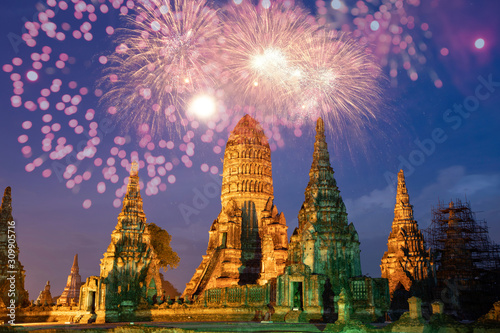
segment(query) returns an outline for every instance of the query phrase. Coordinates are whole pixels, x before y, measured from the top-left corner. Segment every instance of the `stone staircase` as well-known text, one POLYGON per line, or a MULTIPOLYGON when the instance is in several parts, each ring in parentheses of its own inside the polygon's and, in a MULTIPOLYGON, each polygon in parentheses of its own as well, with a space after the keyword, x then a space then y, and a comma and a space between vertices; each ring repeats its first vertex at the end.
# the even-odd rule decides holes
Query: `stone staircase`
POLYGON ((83 316, 83 314, 78 314, 80 315, 76 315, 74 318, 73 317, 70 321, 74 323, 80 323, 83 316))
POLYGON ((73 320, 74 323, 79 323, 83 324, 92 323, 96 321, 97 317, 98 316, 94 313, 84 313, 76 316, 75 317, 73 320))
POLYGON ((213 272, 219 261, 220 253, 221 255, 221 251, 220 249, 216 249, 214 254, 211 259, 207 265, 205 269, 193 294, 194 296, 198 296, 205 288, 213 272))

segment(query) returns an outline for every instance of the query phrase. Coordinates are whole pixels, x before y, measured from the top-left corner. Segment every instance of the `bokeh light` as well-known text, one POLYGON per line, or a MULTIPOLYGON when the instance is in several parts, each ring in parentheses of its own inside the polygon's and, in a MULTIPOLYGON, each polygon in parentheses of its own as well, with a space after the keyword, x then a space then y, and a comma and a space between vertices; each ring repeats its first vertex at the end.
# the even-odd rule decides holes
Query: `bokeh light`
POLYGON ((28 71, 26 75, 29 81, 36 81, 38 78, 38 74, 34 71, 28 71))
POLYGON ((483 38, 479 38, 475 40, 474 44, 477 49, 480 49, 484 48, 485 44, 485 40, 483 38))
POLYGON ((398 86, 399 69, 404 69, 412 82, 419 76, 419 72, 424 72, 434 81, 439 78, 429 61, 432 57, 428 50, 429 41, 433 35, 428 23, 416 14, 422 2, 418 0, 370 0, 348 1, 332 0, 330 6, 326 6, 325 1, 319 0, 315 2, 320 16, 319 22, 343 31, 351 31, 361 44, 371 45, 373 52, 377 57, 381 65, 386 68, 389 74, 392 86, 398 86))
MULTIPOLYGON (((338 90, 347 83, 320 68, 319 63, 335 61, 342 55, 332 49, 344 43, 352 49, 353 45, 336 35, 334 43, 325 38, 326 48, 310 40, 308 46, 316 58, 309 58, 296 47, 295 58, 288 56, 294 43, 283 37, 282 44, 264 48, 268 40, 264 31, 257 32, 259 52, 245 54, 247 60, 240 71, 219 65, 238 52, 229 45, 244 35, 225 43, 235 29, 247 29, 239 32, 254 34, 261 18, 252 14, 281 15, 282 23, 297 21, 298 14, 304 27, 313 31, 319 26, 306 10, 289 2, 260 1, 257 6, 238 0, 223 9, 212 8, 213 4, 203 1, 176 0, 156 3, 150 11, 143 1, 99 1, 98 5, 84 1, 50 1, 45 7, 37 6, 40 15, 24 24, 26 31, 22 36, 28 51, 17 55, 1 67, 12 82, 10 103, 24 118, 18 125, 17 137, 20 152, 26 160, 26 171, 62 184, 68 191, 76 195, 87 195, 89 190, 112 198, 108 203, 119 208, 126 190, 132 160, 139 161, 141 182, 145 195, 155 195, 182 181, 177 172, 184 168, 217 175, 222 165, 213 162, 220 161, 229 133, 244 113, 248 113, 262 124, 272 151, 285 146, 283 130, 289 127, 296 137, 302 136, 303 118, 315 120, 318 114, 309 113, 309 108, 299 109, 294 120, 286 113, 276 114, 274 108, 265 107, 267 100, 274 99, 283 104, 284 97, 298 87, 309 86, 307 93, 300 97, 300 102, 311 106, 326 100, 327 109, 332 107, 331 101, 325 99, 326 93, 331 93, 334 81, 338 90), (242 82, 238 76, 251 69, 253 73, 244 89, 256 88, 252 96, 263 96, 259 103, 238 103, 234 97, 238 93, 235 82, 242 82), (127 60, 134 66, 139 63, 126 57, 145 54, 145 50, 157 56, 157 61, 141 62, 141 71, 128 73, 127 60), (96 76, 80 74, 104 72, 105 83, 117 88, 114 92, 96 84, 96 76), (196 30, 184 29, 197 22, 207 24, 214 30, 196 30), (81 48, 94 53, 93 61, 81 58, 81 48), (270 83, 282 85, 280 96, 268 89, 270 83), (131 23, 134 31, 132 40, 124 30, 131 23), (179 21, 178 16, 193 14, 192 21, 179 21), (177 25, 175 31, 165 31, 166 23, 177 25), (106 37, 108 51, 103 51, 102 37, 106 37), (130 80, 128 74, 137 74, 141 80, 130 80), (240 19, 231 16, 231 12, 244 14, 240 19), (322 51, 329 51, 330 58, 321 57, 322 51), (113 67, 117 60, 125 68, 113 67), (119 21, 119 16, 128 18, 133 21, 119 21), (160 131, 166 131, 166 136, 157 136, 160 131), (187 111, 188 103, 196 107, 187 111), (126 120, 117 122, 126 113, 126 120), (155 86, 155 79, 163 82, 155 86)), ((93 202, 87 196, 81 200, 83 208, 90 209, 93 202)), ((294 36, 300 27, 282 31, 294 36)), ((366 66, 371 74, 376 75, 376 69, 366 66)), ((333 1, 332 6, 338 5, 345 7, 342 2, 333 1)), ((356 110, 346 116, 356 116, 356 110)), ((356 84, 369 82, 359 79, 356 84)), ((365 56, 360 54, 362 64, 365 56)))

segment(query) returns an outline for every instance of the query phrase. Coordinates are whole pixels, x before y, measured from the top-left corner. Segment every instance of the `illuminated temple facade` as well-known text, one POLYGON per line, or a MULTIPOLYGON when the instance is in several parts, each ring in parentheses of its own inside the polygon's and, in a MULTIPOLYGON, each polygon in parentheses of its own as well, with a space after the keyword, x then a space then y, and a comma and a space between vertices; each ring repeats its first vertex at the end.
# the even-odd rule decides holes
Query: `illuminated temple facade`
POLYGON ((97 315, 97 321, 115 321, 133 311, 142 303, 162 295, 162 282, 159 271, 159 261, 151 243, 151 238, 146 221, 140 190, 138 171, 138 164, 133 161, 127 188, 127 192, 123 200, 123 208, 119 215, 117 224, 111 235, 111 242, 101 260, 100 269, 100 276, 90 276, 81 288, 79 306, 80 310, 87 311, 89 315, 97 315))
POLYGON ((251 284, 263 285, 274 279, 283 272, 288 255, 287 250, 288 246, 286 221, 283 213, 279 213, 274 203, 271 156, 271 151, 266 137, 260 125, 250 115, 245 115, 234 128, 227 142, 224 158, 221 198, 222 210, 210 228, 208 247, 200 265, 184 291, 183 296, 188 298, 202 294, 205 289, 251 284))
POLYGON ((317 122, 312 165, 309 174, 309 181, 305 191, 305 199, 298 216, 299 226, 294 230, 289 246, 287 266, 283 275, 278 278, 277 291, 277 304, 288 309, 303 310, 310 317, 321 317, 326 321, 339 311, 337 304, 342 293, 347 301, 354 315, 372 319, 380 316, 388 306, 387 280, 363 277, 361 270, 359 237, 353 223, 349 223, 345 205, 338 189, 330 159, 324 132, 324 121, 320 118, 317 122))
POLYGON ((273 187, 270 149, 262 128, 251 116, 245 115, 230 134, 225 150, 221 196, 222 210, 210 228, 208 249, 194 275, 186 287, 183 296, 209 307, 223 305, 233 307, 273 304, 288 322, 333 317, 338 310, 337 303, 342 292, 354 315, 372 319, 380 317, 389 305, 387 279, 374 279, 362 276, 358 235, 353 224, 348 222, 346 209, 335 180, 325 139, 323 119, 319 119, 317 123, 312 166, 309 173, 309 182, 305 191, 305 199, 298 217, 299 223, 288 245, 286 220, 273 203, 273 187))
POLYGON ((349 279, 361 275, 359 240, 358 235, 353 224, 348 222, 346 208, 337 186, 330 160, 324 133, 324 123, 321 118, 317 122, 312 165, 309 174, 309 181, 305 191, 305 200, 299 212, 298 220, 299 224, 292 234, 289 251, 288 265, 285 276, 279 281, 285 284, 285 293, 281 296, 283 304, 293 305, 297 307, 319 307, 328 302, 333 303, 329 296, 338 296, 343 289, 349 289, 349 279), (323 293, 329 294, 328 299, 322 300, 323 293), (290 283, 293 288, 286 288, 290 283))
POLYGON ((425 248, 423 236, 413 215, 413 206, 411 205, 403 170, 399 170, 398 179, 396 201, 391 232, 388 239, 388 249, 384 254, 380 264, 382 277, 388 279, 391 298, 397 289, 409 291, 415 281, 422 281, 428 278, 432 271, 432 266, 429 254, 425 248))

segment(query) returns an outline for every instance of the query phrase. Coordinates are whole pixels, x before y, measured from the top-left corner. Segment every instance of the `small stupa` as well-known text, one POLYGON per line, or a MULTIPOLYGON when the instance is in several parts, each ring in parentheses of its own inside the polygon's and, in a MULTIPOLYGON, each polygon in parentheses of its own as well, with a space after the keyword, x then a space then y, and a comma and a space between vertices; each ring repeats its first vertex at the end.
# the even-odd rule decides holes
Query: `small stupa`
POLYGON ((50 290, 50 281, 47 281, 47 282, 44 288, 40 293, 35 303, 41 305, 52 305, 53 303, 53 301, 50 290))
POLYGON ((78 254, 76 254, 74 258, 73 264, 71 268, 71 272, 68 277, 66 286, 63 292, 57 301, 57 304, 66 305, 78 304, 81 284, 81 276, 79 275, 78 258, 78 254))

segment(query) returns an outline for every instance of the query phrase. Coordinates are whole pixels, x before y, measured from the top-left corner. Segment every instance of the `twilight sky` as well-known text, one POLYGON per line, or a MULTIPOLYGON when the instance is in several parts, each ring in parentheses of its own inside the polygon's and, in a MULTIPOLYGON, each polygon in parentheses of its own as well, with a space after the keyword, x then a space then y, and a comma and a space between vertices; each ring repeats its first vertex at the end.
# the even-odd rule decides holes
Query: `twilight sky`
MULTIPOLYGON (((181 292, 199 264, 207 246, 209 227, 220 211, 219 193, 213 196, 215 189, 220 192, 223 150, 228 133, 243 113, 236 114, 219 132, 215 127, 208 143, 206 134, 211 125, 200 120, 198 128, 190 128, 194 137, 188 140, 174 132, 152 139, 156 146, 149 146, 134 134, 128 135, 120 124, 111 122, 95 93, 102 68, 101 56, 109 55, 113 49, 106 28, 120 26, 117 7, 125 6, 122 1, 94 0, 15 0, 0 3, 2 87, 0 97, 2 116, 0 122, 0 190, 11 185, 21 262, 26 270, 26 287, 34 300, 47 281, 51 281, 53 297, 61 294, 71 267, 74 254, 78 252, 81 278, 99 274, 99 262, 109 243, 121 206, 116 207, 127 171, 118 162, 132 157, 135 151, 140 159, 164 165, 148 176, 147 165, 138 172, 144 182, 158 181, 142 192, 146 217, 172 234, 172 246, 181 259, 179 267, 165 275, 181 292), (84 148, 97 124, 100 140, 97 149, 79 163, 76 172, 65 177, 65 168, 76 160, 57 159, 56 152, 65 153, 64 147, 84 148), (36 36, 36 25, 24 23, 45 20, 39 13, 51 8, 50 20, 61 34, 51 37, 41 28, 36 36), (91 20, 86 10, 80 20, 74 6, 92 5, 96 10, 91 20), (20 36, 31 33, 35 42, 23 43, 20 36), (44 140, 51 132, 55 136, 51 144, 44 140), (108 159, 116 160, 115 171, 104 167, 114 163, 108 159), (39 76, 30 81, 30 70, 39 76), (195 144, 186 149, 185 140, 195 144)), ((380 277, 380 262, 391 226, 395 201, 395 185, 390 179, 400 168, 404 169, 415 217, 423 230, 431 222, 431 209, 439 200, 468 199, 478 218, 487 220, 492 241, 500 242, 500 26, 498 1, 424 0, 419 6, 417 1, 403 1, 408 15, 415 23, 415 29, 404 29, 419 46, 420 64, 411 57, 411 69, 404 69, 404 57, 393 50, 378 55, 387 77, 398 75, 385 89, 383 113, 390 119, 390 123, 375 123, 363 141, 346 129, 327 128, 327 139, 335 176, 349 215, 360 236, 363 274, 380 277)), ((304 198, 313 151, 314 126, 306 122, 300 133, 284 126, 275 126, 267 132, 275 137, 272 155, 275 203, 285 215, 290 234, 297 225, 297 215, 304 198)), ((320 14, 335 26, 353 26, 355 1, 306 2, 306 7, 320 14)), ((368 13, 375 11, 368 1, 357 1, 369 4, 368 13)))

